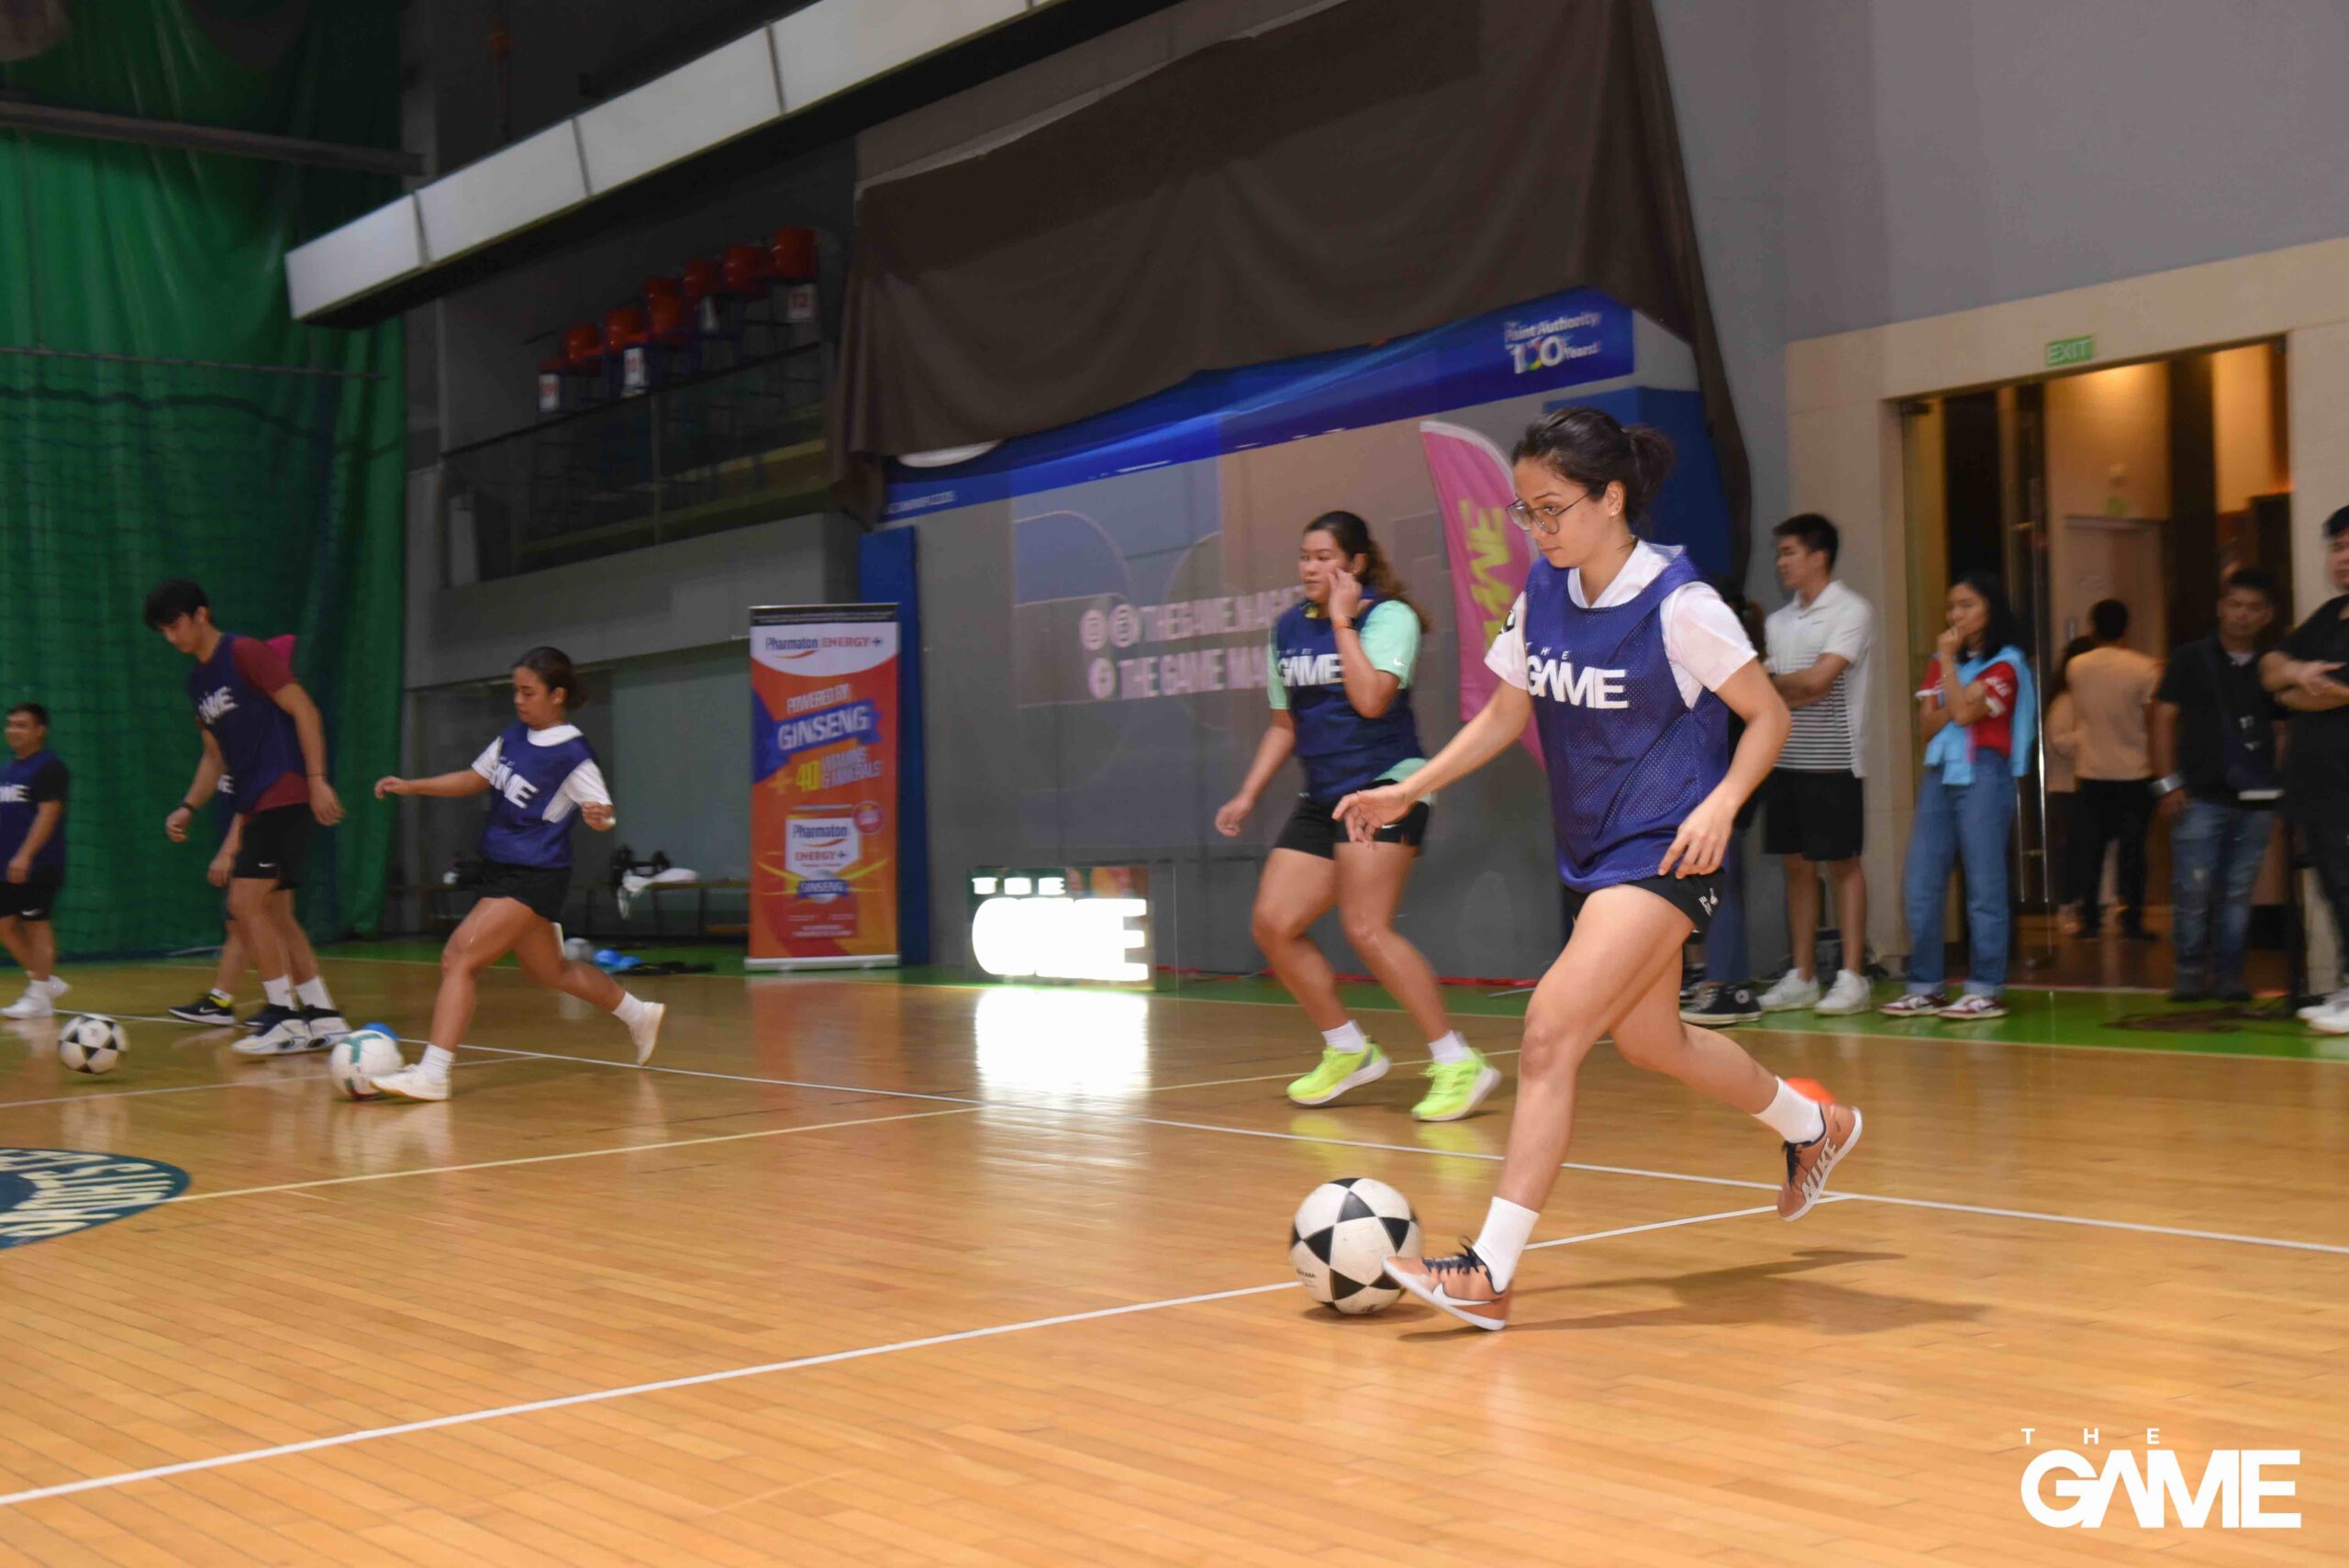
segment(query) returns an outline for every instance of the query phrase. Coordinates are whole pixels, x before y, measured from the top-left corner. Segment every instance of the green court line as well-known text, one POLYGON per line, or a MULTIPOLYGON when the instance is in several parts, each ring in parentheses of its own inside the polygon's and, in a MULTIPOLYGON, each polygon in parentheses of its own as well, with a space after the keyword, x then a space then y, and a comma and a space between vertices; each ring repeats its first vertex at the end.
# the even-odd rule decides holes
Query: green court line
MULTIPOLYGON (((2319 1036, 2282 1010, 2279 998, 2265 998, 2253 1008, 2170 1005, 2158 993, 2014 988, 2006 995, 2010 1015, 2002 1020, 1960 1025, 1935 1019, 1896 1019, 1876 1013, 1829 1018, 1800 1011, 1774 1014, 1736 1032, 1748 1036, 1791 1033, 1868 1041, 1878 1047, 1912 1038, 1952 1046, 1978 1043, 2280 1060, 2349 1061, 2349 1038, 2319 1036)), ((1290 1000, 1278 984, 1264 976, 1220 978, 1161 974, 1152 985, 1154 995, 1188 1000, 1280 1006, 1290 1000)), ((798 978, 848 984, 974 988, 998 984, 961 968, 930 966, 822 972, 798 978)), ((625 948, 641 960, 709 964, 712 977, 748 978, 742 950, 728 945, 655 944, 625 948)), ((331 960, 437 963, 441 943, 431 940, 396 939, 334 944, 324 954, 331 960)), ((1446 985, 1444 1005, 1456 1017, 1520 1018, 1528 995, 1486 985, 1446 985)), ((1350 1010, 1374 1014, 1401 1011, 1383 989, 1371 984, 1345 984, 1340 994, 1350 1010)), ((1878 985, 1879 1003, 1898 994, 1897 984, 1878 985)))

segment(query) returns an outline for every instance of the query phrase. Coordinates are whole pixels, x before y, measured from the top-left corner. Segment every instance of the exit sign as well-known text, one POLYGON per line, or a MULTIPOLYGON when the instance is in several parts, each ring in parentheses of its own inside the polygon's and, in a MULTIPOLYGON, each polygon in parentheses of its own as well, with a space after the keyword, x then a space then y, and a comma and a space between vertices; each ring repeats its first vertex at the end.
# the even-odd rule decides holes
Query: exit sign
POLYGON ((2048 341, 2046 345, 2045 362, 2050 369, 2087 363, 2095 358, 2095 339, 2091 335, 2048 341))

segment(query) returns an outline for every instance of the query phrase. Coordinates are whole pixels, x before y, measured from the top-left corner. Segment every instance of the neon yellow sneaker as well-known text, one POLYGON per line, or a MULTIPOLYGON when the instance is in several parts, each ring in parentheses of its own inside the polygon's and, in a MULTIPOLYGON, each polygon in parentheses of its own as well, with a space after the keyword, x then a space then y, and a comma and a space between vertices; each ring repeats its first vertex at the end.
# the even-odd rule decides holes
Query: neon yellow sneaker
POLYGON ((1502 1074, 1480 1054, 1472 1051, 1468 1059, 1455 1062, 1431 1062, 1424 1072, 1430 1083, 1428 1093, 1413 1109, 1414 1118, 1425 1122, 1447 1122, 1466 1118, 1500 1083, 1502 1074))
POLYGON ((1373 1042, 1360 1052, 1347 1052, 1326 1047, 1320 1062, 1313 1072, 1289 1084, 1286 1093, 1294 1103, 1304 1106, 1327 1105, 1352 1090, 1380 1079, 1389 1071, 1390 1062, 1373 1042))

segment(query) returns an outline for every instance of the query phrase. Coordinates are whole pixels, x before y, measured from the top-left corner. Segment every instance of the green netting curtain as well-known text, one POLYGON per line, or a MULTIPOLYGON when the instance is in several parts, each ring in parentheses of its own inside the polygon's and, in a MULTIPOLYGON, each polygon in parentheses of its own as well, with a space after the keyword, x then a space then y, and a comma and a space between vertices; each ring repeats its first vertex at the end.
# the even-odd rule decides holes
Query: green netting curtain
MULTIPOLYGON (((373 930, 384 896, 393 818, 367 789, 396 762, 401 676, 404 411, 398 325, 350 333, 301 328, 286 312, 284 250, 396 194, 388 178, 138 145, 9 131, 0 142, 0 699, 41 701, 51 712, 51 744, 72 770, 68 886, 56 916, 61 946, 71 954, 150 952, 218 940, 219 897, 203 880, 214 842, 208 828, 171 847, 161 826, 191 776, 200 746, 184 686, 188 665, 140 623, 142 595, 158 579, 188 575, 206 584, 224 628, 300 638, 295 672, 325 714, 332 769, 351 815, 312 851, 302 909, 315 935, 373 930)), ((49 103, 351 143, 397 145, 397 12, 389 0, 77 0, 67 41, 37 58, 0 68, 0 84, 49 103)))

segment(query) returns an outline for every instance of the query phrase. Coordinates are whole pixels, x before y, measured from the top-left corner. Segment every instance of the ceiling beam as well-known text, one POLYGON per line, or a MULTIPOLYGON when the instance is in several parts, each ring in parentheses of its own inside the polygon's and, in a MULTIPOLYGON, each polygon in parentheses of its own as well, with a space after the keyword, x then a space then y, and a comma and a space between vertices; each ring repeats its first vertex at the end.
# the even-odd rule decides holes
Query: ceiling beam
POLYGON ((408 151, 273 135, 216 126, 131 117, 0 96, 0 126, 38 133, 142 144, 277 161, 406 176, 422 175, 424 167, 421 156, 408 151))

